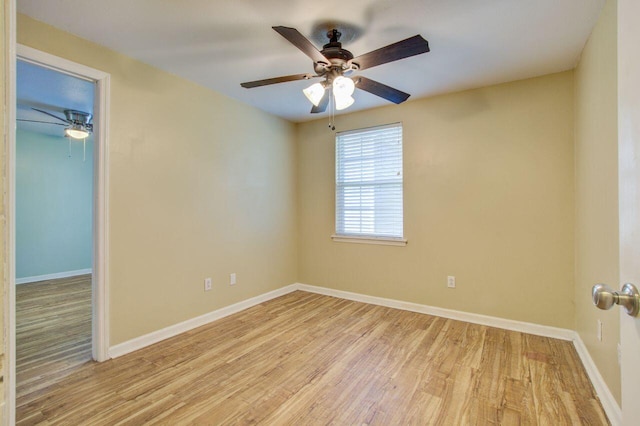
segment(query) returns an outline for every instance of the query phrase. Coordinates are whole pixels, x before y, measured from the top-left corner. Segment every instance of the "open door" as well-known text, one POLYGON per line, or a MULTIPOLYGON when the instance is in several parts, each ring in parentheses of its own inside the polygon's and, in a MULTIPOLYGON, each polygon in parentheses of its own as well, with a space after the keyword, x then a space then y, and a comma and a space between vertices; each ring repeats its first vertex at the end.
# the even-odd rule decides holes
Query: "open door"
MULTIPOLYGON (((640 44, 640 27, 637 22, 640 15, 640 2, 636 0, 618 0, 618 126, 619 186, 620 238, 620 265, 621 283, 633 283, 640 288, 640 52, 637 48, 640 44)), ((628 425, 640 425, 640 317, 629 316, 623 308, 620 315, 622 357, 621 368, 623 424, 628 425)))

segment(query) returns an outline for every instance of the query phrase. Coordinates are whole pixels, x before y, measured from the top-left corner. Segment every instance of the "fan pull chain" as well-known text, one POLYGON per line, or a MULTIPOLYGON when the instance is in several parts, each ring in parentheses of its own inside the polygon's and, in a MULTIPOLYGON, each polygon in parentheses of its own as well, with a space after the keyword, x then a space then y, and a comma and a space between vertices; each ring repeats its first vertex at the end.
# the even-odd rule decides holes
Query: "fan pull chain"
POLYGON ((68 158, 70 159, 72 157, 71 154, 71 138, 68 138, 68 158))
POLYGON ((86 160, 86 138, 87 137, 83 138, 83 162, 87 161, 86 160))
POLYGON ((333 96, 332 90, 329 90, 329 94, 330 98, 329 97, 330 115, 330 120, 329 125, 328 127, 333 131, 335 131, 335 104, 333 96))

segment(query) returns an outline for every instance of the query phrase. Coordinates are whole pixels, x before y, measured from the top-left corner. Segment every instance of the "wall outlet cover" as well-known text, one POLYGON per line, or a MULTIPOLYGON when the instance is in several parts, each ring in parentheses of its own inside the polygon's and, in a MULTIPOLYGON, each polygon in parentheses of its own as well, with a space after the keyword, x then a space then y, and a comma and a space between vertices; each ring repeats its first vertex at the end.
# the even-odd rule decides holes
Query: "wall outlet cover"
POLYGON ((456 286, 455 280, 455 276, 448 276, 447 279, 447 287, 450 288, 455 288, 456 286))

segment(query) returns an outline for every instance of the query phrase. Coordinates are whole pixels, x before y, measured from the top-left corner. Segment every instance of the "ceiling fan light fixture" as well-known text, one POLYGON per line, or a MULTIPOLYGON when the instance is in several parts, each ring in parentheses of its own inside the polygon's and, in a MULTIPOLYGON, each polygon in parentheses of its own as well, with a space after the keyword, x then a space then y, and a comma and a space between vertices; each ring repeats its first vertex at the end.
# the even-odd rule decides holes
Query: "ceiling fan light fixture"
MULTIPOLYGON (((328 90, 332 86, 328 96, 311 95, 318 86, 303 90, 314 106, 311 110, 312 114, 325 112, 327 107, 331 103, 330 96, 335 99, 334 103, 340 110, 349 107, 354 101, 352 95, 355 89, 355 82, 346 76, 356 71, 360 71, 426 53, 430 51, 428 41, 418 34, 414 36, 388 45, 355 57, 349 50, 343 48, 340 40, 342 35, 341 29, 345 24, 334 22, 321 23, 324 33, 329 40, 320 50, 308 39, 295 28, 280 26, 272 26, 274 30, 313 61, 315 74, 296 74, 241 83, 241 87, 248 88, 254 88, 269 85, 315 78, 324 78, 324 88, 328 90)), ((358 81, 358 88, 396 104, 406 101, 410 95, 394 88, 364 77, 357 77, 358 81)))
POLYGON ((65 128, 65 135, 75 139, 83 139, 89 136, 89 133, 85 127, 81 125, 77 124, 73 124, 69 127, 65 128))
POLYGON ((318 106, 325 93, 325 87, 320 83, 316 83, 303 90, 303 92, 307 98, 314 106, 318 106))
POLYGON ((350 97, 354 92, 355 88, 355 84, 351 78, 346 77, 342 76, 339 76, 333 80, 333 93, 336 98, 341 97, 350 97))
POLYGON ((346 96, 342 95, 340 96, 335 96, 335 104, 336 110, 343 110, 349 107, 354 103, 354 99, 352 96, 348 95, 346 96))

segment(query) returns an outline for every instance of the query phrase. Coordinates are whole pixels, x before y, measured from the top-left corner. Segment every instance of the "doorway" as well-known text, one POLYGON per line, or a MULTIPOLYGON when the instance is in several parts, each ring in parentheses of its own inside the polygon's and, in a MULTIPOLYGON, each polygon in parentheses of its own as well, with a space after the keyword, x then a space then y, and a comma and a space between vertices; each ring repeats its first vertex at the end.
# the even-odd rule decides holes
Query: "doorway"
MULTIPOLYGON (((20 63, 60 73, 90 84, 93 98, 90 106, 93 112, 92 146, 87 147, 83 144, 67 146, 67 156, 70 148, 72 156, 90 163, 92 170, 92 176, 90 184, 91 196, 90 230, 91 240, 87 249, 90 253, 90 274, 87 282, 90 305, 89 316, 90 330, 89 357, 97 361, 103 361, 109 359, 108 304, 108 150, 108 112, 110 77, 107 73, 21 45, 17 45, 12 70, 16 72, 20 63)), ((9 133, 8 156, 8 249, 7 318, 9 335, 6 355, 7 369, 7 420, 9 424, 15 423, 16 405, 16 283, 18 269, 16 244, 17 224, 16 217, 17 151, 16 136, 13 131, 9 133)), ((11 108, 9 112, 11 120, 15 120, 18 115, 15 73, 8 88, 11 108)), ((50 113, 61 118, 66 118, 66 114, 64 110, 50 113)), ((70 272, 87 272, 87 268, 81 267, 70 272)), ((42 106, 47 106, 46 101, 34 107, 46 111, 42 106)), ((27 105, 30 110, 35 105, 27 105)), ((57 120, 51 115, 51 121, 57 120)), ((31 278, 40 276, 36 273, 31 278)), ((54 274, 48 278, 56 278, 54 274)))
POLYGON ((95 88, 96 83, 19 59, 16 69, 16 216, 16 393, 19 404, 28 403, 30 395, 55 383, 92 359, 91 299, 93 230, 92 210, 93 202, 93 147, 92 122, 95 88))

